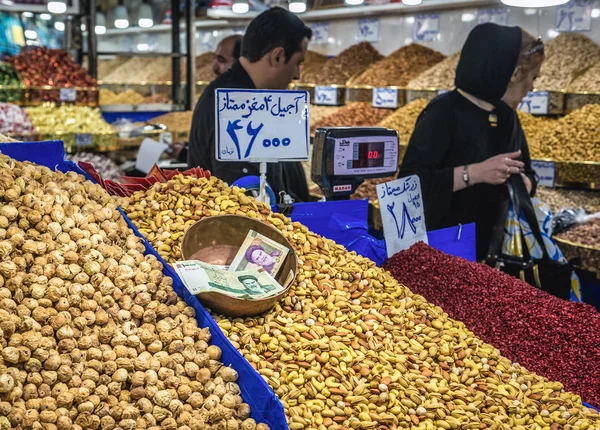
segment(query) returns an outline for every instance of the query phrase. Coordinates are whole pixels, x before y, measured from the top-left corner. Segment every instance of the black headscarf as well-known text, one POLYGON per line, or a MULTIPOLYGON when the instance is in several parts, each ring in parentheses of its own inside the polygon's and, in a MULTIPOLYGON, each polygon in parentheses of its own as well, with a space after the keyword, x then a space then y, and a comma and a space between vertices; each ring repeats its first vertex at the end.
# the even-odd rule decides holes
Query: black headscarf
POLYGON ((523 33, 519 27, 511 27, 501 26, 491 23, 477 25, 470 33, 464 45, 456 72, 455 83, 456 87, 480 99, 496 105, 505 93, 518 61, 523 33))

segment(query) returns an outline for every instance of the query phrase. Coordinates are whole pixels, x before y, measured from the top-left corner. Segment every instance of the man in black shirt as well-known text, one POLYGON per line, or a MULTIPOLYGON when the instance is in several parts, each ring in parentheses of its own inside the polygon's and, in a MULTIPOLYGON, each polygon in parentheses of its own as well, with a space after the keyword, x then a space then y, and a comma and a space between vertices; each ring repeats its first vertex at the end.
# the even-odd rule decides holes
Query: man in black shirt
MULTIPOLYGON (((190 134, 190 146, 188 156, 189 167, 199 167, 209 170, 211 174, 230 184, 241 177, 250 175, 259 176, 258 164, 243 162, 220 162, 216 160, 215 149, 215 88, 265 89, 286 89, 292 80, 299 77, 300 66, 304 59, 312 32, 296 15, 282 8, 276 7, 263 12, 250 23, 243 38, 241 56, 228 72, 221 75, 207 87, 197 104, 194 112, 190 134)), ((268 163, 267 181, 276 193, 284 191, 291 195, 296 201, 308 201, 308 188, 301 163, 294 162, 268 163)))
POLYGON ((213 62, 213 70, 216 75, 219 76, 229 70, 235 62, 239 59, 241 51, 242 37, 241 35, 235 34, 227 37, 221 40, 217 46, 215 52, 215 58, 213 62))

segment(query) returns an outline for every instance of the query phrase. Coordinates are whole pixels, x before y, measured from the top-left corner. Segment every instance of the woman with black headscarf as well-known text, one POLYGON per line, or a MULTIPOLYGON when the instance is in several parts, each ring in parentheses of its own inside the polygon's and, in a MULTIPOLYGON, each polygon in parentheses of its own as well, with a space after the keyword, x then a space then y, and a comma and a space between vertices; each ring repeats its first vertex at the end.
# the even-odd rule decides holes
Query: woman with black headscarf
POLYGON ((524 96, 533 89, 533 82, 538 75, 544 56, 544 44, 518 27, 505 27, 492 24, 482 24, 472 29, 463 48, 455 78, 456 89, 433 100, 422 113, 417 122, 401 167, 400 177, 418 174, 421 182, 427 229, 433 230, 472 222, 476 223, 478 261, 486 258, 493 228, 502 215, 501 211, 509 197, 505 183, 511 175, 521 175, 529 192, 533 195, 536 185, 535 173, 532 169, 527 143, 515 110, 524 96))

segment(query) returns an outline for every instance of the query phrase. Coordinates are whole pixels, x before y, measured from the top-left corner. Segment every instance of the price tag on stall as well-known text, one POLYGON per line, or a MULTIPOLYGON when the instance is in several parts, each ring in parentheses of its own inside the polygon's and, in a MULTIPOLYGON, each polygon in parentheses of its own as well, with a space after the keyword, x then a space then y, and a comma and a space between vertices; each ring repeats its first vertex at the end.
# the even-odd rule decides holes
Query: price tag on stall
POLYGON ((338 106, 338 90, 336 87, 324 86, 315 86, 315 98, 314 103, 319 105, 338 106))
POLYGON ((507 26, 509 18, 509 8, 488 8, 484 9, 478 9, 478 24, 489 23, 494 23, 500 25, 507 26))
POLYGON ((592 10, 594 6, 594 0, 572 0, 567 3, 559 6, 556 9, 556 30, 560 32, 586 32, 591 30, 592 20, 592 10))
POLYGON ((536 160, 532 160, 532 167, 536 174, 538 178, 538 185, 549 187, 554 187, 555 182, 555 178, 556 166, 555 162, 549 161, 536 160))
POLYGON ((317 22, 310 25, 310 27, 313 33, 311 40, 311 45, 326 45, 328 42, 330 30, 330 26, 329 22, 317 22))
POLYGON ((288 160, 309 160, 309 94, 305 91, 221 89, 216 89, 216 158, 221 161, 274 162, 288 160))
POLYGON ((75 142, 76 146, 80 147, 87 146, 91 146, 92 144, 92 135, 90 134, 76 134, 75 137, 75 142))
POLYGON ((544 115, 548 114, 549 96, 548 92, 529 92, 526 96, 521 102, 519 106, 519 110, 527 113, 539 115, 544 115))
POLYGON ((416 16, 413 26, 413 40, 421 42, 432 41, 436 41, 440 35, 440 15, 436 13, 430 13, 428 14, 421 14, 416 16))
POLYGON ((358 20, 357 32, 357 36, 356 38, 359 43, 364 41, 373 43, 375 42, 379 42, 380 38, 380 18, 365 18, 358 20))
POLYGON ((380 108, 392 108, 394 109, 398 107, 398 88, 393 88, 385 87, 383 88, 374 88, 372 94, 372 103, 373 107, 380 108))
POLYGON ((72 88, 61 88, 60 91, 60 100, 63 101, 67 101, 71 102, 76 101, 76 89, 72 88))
POLYGON ((416 174, 408 177, 402 178, 386 183, 377 185, 377 192, 380 208, 388 257, 392 256, 398 252, 407 248, 420 241, 428 243, 428 239, 425 222, 424 209, 419 177, 416 174))

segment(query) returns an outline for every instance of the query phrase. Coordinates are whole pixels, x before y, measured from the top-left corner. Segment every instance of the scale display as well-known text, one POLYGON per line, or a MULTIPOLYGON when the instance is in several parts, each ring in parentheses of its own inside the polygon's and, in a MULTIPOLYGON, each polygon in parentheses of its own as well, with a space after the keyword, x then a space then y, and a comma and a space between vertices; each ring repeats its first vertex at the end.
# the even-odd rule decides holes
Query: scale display
POLYGON ((397 140, 384 136, 340 138, 335 140, 334 160, 334 175, 368 175, 389 172, 395 173, 398 153, 397 140))

